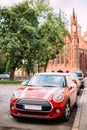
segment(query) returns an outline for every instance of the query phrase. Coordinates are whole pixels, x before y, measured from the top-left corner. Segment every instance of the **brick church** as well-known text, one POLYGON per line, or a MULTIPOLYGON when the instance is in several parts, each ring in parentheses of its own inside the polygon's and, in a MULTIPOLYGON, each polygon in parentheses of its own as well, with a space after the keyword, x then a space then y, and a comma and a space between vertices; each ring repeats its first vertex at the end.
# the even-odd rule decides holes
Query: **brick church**
POLYGON ((82 37, 81 32, 81 28, 78 24, 77 17, 76 17, 74 9, 73 8, 73 12, 70 20, 70 29, 69 36, 65 37, 64 39, 66 44, 63 49, 65 51, 62 53, 58 54, 54 60, 49 60, 47 68, 47 70, 45 71, 50 72, 68 72, 76 70, 82 70, 85 76, 86 74, 87 76, 87 33, 86 31, 82 37))

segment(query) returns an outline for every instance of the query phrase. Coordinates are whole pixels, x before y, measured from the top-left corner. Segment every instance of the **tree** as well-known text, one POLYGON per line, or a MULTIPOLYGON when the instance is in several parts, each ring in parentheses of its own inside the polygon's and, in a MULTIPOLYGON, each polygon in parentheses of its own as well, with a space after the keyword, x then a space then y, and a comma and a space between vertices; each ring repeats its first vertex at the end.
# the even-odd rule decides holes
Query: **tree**
POLYGON ((7 73, 6 67, 6 63, 7 61, 5 57, 5 54, 0 54, 0 74, 7 73))
POLYGON ((35 42, 37 37, 37 33, 36 29, 37 29, 39 23, 38 22, 38 17, 39 13, 30 5, 32 5, 31 1, 29 4, 27 1, 17 5, 10 8, 1 8, 0 11, 0 51, 4 53, 5 53, 5 55, 8 59, 7 64, 7 68, 9 72, 10 70, 10 78, 13 79, 14 74, 16 67, 21 67, 22 61, 22 60, 28 58, 26 57, 31 57, 28 59, 31 59, 33 55, 32 56, 33 46, 35 49, 36 42, 35 42))
POLYGON ((41 27, 39 31, 39 35, 42 37, 39 39, 42 39, 42 44, 43 44, 40 48, 42 47, 43 48, 38 51, 40 51, 40 55, 39 59, 43 58, 42 59, 42 63, 43 62, 45 66, 44 66, 45 68, 44 69, 46 72, 46 69, 49 59, 53 59, 57 57, 55 56, 62 50, 64 45, 65 45, 64 38, 66 36, 69 34, 66 28, 66 24, 67 20, 64 16, 63 12, 61 11, 59 11, 59 14, 56 14, 52 12, 49 12, 46 19, 45 20, 44 24, 41 27))
POLYGON ((24 67, 27 69, 28 75, 31 71, 33 72, 35 65, 36 61, 37 63, 39 68, 45 65, 45 71, 46 69, 47 63, 49 59, 55 57, 56 53, 57 52, 58 52, 60 48, 62 48, 64 44, 64 40, 63 39, 64 37, 67 33, 64 22, 63 23, 61 15, 55 15, 52 11, 52 10, 49 6, 49 1, 47 0, 28 0, 30 1, 25 1, 22 3, 16 5, 9 8, 0 8, 0 52, 4 54, 7 60, 6 71, 7 69, 9 73, 10 71, 10 79, 13 79, 15 70, 17 68, 24 67), (40 20, 43 19, 44 23, 43 21, 41 25, 40 23, 40 20), (22 61, 24 61, 24 65, 23 63, 22 61))

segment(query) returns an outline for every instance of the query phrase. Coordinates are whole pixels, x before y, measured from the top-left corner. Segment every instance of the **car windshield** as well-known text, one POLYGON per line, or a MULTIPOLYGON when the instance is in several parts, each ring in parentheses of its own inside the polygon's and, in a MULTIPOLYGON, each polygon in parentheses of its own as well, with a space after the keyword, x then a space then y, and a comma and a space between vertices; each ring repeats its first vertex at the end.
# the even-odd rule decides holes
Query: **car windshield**
POLYGON ((76 74, 72 73, 70 73, 71 78, 73 79, 77 79, 78 78, 76 74))
POLYGON ((30 81, 29 81, 27 85, 35 86, 39 85, 37 86, 45 86, 49 87, 50 86, 54 86, 59 87, 57 86, 62 87, 64 86, 64 76, 56 75, 36 75, 32 77, 30 81))

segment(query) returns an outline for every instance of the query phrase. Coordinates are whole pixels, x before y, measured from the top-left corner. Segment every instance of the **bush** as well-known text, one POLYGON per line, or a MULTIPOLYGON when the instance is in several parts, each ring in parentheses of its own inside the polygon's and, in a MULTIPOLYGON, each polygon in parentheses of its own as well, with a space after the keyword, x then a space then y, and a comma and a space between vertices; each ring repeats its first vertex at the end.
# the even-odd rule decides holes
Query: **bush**
POLYGON ((0 84, 15 84, 22 83, 24 81, 18 80, 0 80, 0 84))

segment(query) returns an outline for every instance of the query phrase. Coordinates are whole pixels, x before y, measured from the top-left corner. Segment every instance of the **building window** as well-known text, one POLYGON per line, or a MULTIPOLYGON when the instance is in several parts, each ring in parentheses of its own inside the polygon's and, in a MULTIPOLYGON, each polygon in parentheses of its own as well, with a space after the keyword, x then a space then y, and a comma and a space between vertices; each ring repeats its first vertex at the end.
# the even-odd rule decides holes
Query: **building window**
POLYGON ((58 55, 57 59, 58 61, 58 65, 60 62, 60 55, 58 55))
POLYGON ((64 57, 65 56, 61 55, 61 64, 64 64, 64 57))
POLYGON ((66 64, 69 64, 68 57, 67 55, 66 58, 66 64))

